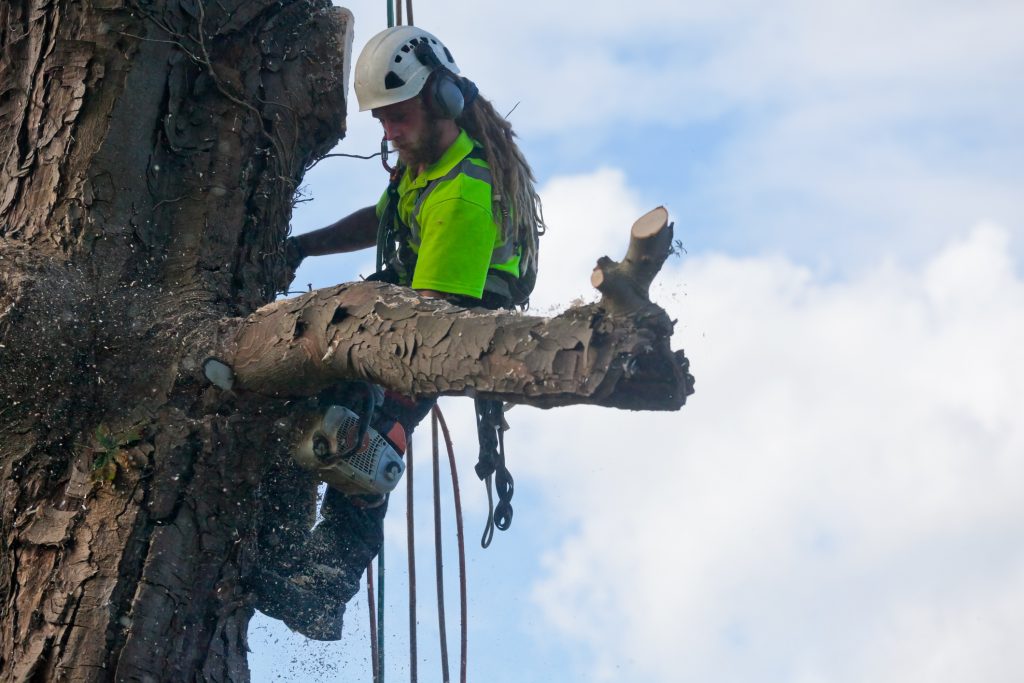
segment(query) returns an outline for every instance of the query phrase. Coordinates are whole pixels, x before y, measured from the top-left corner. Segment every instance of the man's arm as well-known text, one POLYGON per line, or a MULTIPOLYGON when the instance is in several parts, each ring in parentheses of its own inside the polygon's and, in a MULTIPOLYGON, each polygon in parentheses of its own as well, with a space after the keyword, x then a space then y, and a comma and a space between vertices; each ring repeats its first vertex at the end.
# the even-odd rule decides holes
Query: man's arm
MULTIPOLYGON (((293 267, 304 257, 349 252, 376 246, 378 222, 375 206, 369 206, 355 212, 326 227, 293 237, 301 256, 293 267)), ((459 296, 428 289, 418 289, 418 294, 428 298, 442 298, 447 299, 459 296)))
POLYGON ((375 206, 369 206, 355 212, 326 227, 294 237, 302 256, 315 256, 354 251, 375 246, 377 237, 378 220, 375 206))

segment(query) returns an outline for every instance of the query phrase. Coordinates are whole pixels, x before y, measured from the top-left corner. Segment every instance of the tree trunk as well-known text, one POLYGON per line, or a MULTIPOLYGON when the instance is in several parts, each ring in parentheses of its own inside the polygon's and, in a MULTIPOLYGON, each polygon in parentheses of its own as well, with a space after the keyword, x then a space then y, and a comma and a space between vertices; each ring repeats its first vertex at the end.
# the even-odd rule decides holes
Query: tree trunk
POLYGON ((598 305, 549 320, 461 309, 372 283, 344 285, 289 301, 270 303, 290 280, 283 253, 294 192, 305 170, 343 135, 352 16, 324 0, 13 0, 0 5, 0 568, 0 681, 248 681, 246 630, 254 605, 245 580, 253 565, 255 528, 275 507, 264 477, 284 461, 296 428, 285 399, 316 392, 346 378, 364 378, 419 394, 474 393, 548 406, 577 402, 646 409, 678 409, 692 389, 684 358, 667 347, 671 324, 657 307, 598 305), (210 385, 201 370, 207 355, 224 359, 236 373, 233 392, 210 385))

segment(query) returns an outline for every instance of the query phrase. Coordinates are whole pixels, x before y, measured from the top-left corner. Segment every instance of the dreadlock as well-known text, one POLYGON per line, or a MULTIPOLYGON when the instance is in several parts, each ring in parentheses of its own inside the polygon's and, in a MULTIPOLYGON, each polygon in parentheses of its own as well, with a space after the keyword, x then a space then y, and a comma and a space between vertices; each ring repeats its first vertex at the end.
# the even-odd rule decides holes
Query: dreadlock
POLYGON ((502 236, 505 241, 511 240, 522 247, 522 264, 535 263, 537 255, 537 236, 544 234, 546 227, 544 222, 541 201, 535 189, 535 179, 532 171, 514 139, 516 135, 508 121, 498 113, 490 102, 475 92, 466 108, 456 122, 472 138, 482 144, 492 175, 494 192, 493 199, 495 219, 501 226, 502 236))

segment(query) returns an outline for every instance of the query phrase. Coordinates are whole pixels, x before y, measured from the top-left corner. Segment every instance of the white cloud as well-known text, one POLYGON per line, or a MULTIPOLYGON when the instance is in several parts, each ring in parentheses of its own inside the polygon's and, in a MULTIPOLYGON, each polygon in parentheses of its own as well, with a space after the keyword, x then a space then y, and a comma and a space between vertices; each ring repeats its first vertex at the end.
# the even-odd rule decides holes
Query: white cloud
MULTIPOLYGON (((587 142, 601 162, 618 153, 617 135, 652 125, 658 137, 636 151, 663 181, 644 190, 675 206, 681 234, 691 251, 708 249, 689 238, 694 220, 753 258, 698 253, 670 263, 655 296, 680 320, 677 339, 692 359, 698 390, 681 414, 655 415, 584 409, 514 412, 510 443, 520 492, 544 491, 554 537, 534 592, 548 640, 591 668, 577 680, 726 681, 1011 681, 1024 666, 1015 644, 1024 638, 1024 524, 1018 507, 1024 471, 1024 365, 1018 347, 1024 336, 1024 292, 1019 263, 1024 233, 1019 158, 1024 5, 1018 2, 678 3, 665 1, 630 5, 523 2, 503 13, 486 3, 417 5, 417 21, 449 42, 468 75, 504 110, 523 100, 512 120, 528 145, 547 140, 576 155, 568 166, 591 168, 587 142), (711 120, 726 128, 697 170, 677 178, 680 149, 702 144, 685 127, 711 120), (853 261, 836 280, 799 264, 853 261)), ((541 189, 552 232, 544 239, 536 311, 591 295, 587 277, 598 255, 621 256, 630 222, 651 207, 623 171, 605 169, 552 180, 541 189)), ((351 181, 324 180, 333 203, 337 187, 370 203, 385 184, 375 162, 329 162, 358 170, 351 181)), ((384 22, 379 4, 349 2, 357 17, 356 51, 384 22)), ((353 110, 349 152, 375 151, 376 124, 353 110)), ((501 575, 485 581, 516 595, 525 575, 501 575)), ((355 266, 324 274, 330 281, 350 279, 355 266)), ((471 430, 455 425, 460 444, 473 444, 471 430)), ((469 507, 480 508, 479 487, 469 487, 469 507)), ((336 216, 332 207, 314 225, 336 216)))
MULTIPOLYGON (((436 31, 451 46, 464 70, 504 112, 521 103, 512 118, 529 156, 576 169, 631 160, 631 174, 641 162, 651 169, 644 188, 681 208, 721 245, 759 250, 773 244, 803 262, 827 263, 844 272, 867 264, 863 256, 878 253, 919 258, 953 238, 963 227, 985 216, 1017 231, 1024 222, 1024 209, 1016 197, 1021 183, 1022 127, 1018 113, 1024 104, 1017 81, 1024 64, 1024 45, 1016 31, 1024 19, 1024 5, 1013 0, 981 2, 815 3, 793 0, 767 4, 738 1, 700 5, 663 1, 628 6, 603 0, 582 6, 529 0, 506 12, 485 3, 460 4, 447 0, 417 9, 417 24, 436 31)), ((356 15, 356 50, 384 24, 380 6, 361 0, 349 3, 356 15)), ((354 137, 371 126, 353 127, 351 147, 373 148, 377 132, 361 144, 354 137)), ((536 167, 543 178, 553 169, 536 167)))
POLYGON ((521 2, 514 11, 498 16, 491 6, 441 2, 418 22, 449 41, 467 72, 479 78, 485 89, 518 92, 543 119, 531 125, 566 127, 611 116, 634 122, 687 119, 707 96, 718 97, 723 107, 873 90, 885 85, 915 96, 942 96, 949 101, 959 101, 965 91, 948 88, 956 84, 973 93, 990 93, 993 80, 1009 84, 1024 55, 1014 28, 1024 19, 1024 9, 1016 2, 887 3, 883 2, 817 4, 790 0, 779 3, 724 2, 701 6, 666 1, 632 5, 626 11, 620 3, 594 2, 584 8, 551 2, 521 2))
MULTIPOLYGON (((605 0, 580 7, 569 4, 526 0, 507 13, 485 3, 467 4, 446 0, 417 9, 417 24, 437 33, 453 50, 465 73, 479 82, 484 92, 510 105, 522 99, 530 115, 517 118, 521 126, 533 130, 572 132, 584 124, 608 124, 616 121, 677 123, 707 116, 709 100, 717 114, 742 107, 840 98, 913 101, 917 113, 949 107, 1011 102, 1024 55, 1016 28, 1024 21, 1024 7, 1015 1, 926 3, 920 2, 809 3, 795 0, 767 4, 742 1, 696 5, 665 0, 624 6, 605 0)), ((367 39, 386 25, 378 3, 357 0, 345 4, 355 12, 356 55, 367 39)), ((1002 119, 1012 121, 1012 109, 1002 119)))
POLYGON ((577 298, 592 299, 596 297, 589 279, 598 257, 607 255, 617 259, 625 253, 630 227, 637 218, 652 207, 642 208, 635 192, 626 187, 626 179, 621 171, 605 168, 584 175, 556 178, 540 189, 548 231, 541 241, 541 270, 536 291, 531 298, 533 309, 541 312, 564 307, 577 298))
POLYGON ((1006 229, 981 224, 917 269, 886 262, 849 280, 828 283, 782 258, 691 257, 669 274, 659 296, 681 323, 676 337, 693 361, 698 391, 679 415, 634 414, 585 408, 519 415, 515 430, 521 487, 544 487, 554 517, 577 529, 548 553, 533 595, 552 628, 586 648, 596 680, 719 681, 781 680, 804 681, 1015 681, 1024 660, 1008 643, 1024 638, 1024 548, 1019 486, 1024 479, 1024 363, 1017 347, 1024 334, 1024 286, 1009 257, 1006 229))

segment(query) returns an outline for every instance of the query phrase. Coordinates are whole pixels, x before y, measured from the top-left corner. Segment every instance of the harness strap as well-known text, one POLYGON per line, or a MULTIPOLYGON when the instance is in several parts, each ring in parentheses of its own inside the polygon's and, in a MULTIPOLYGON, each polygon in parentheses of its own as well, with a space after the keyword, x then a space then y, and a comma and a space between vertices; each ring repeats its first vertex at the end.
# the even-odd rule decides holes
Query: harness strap
POLYGON ((402 224, 398 212, 398 205, 399 197, 397 189, 405 167, 400 164, 392 170, 387 191, 388 200, 378 223, 376 258, 376 273, 382 273, 387 266, 396 267, 397 256, 395 245, 398 230, 402 224))

